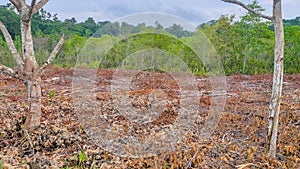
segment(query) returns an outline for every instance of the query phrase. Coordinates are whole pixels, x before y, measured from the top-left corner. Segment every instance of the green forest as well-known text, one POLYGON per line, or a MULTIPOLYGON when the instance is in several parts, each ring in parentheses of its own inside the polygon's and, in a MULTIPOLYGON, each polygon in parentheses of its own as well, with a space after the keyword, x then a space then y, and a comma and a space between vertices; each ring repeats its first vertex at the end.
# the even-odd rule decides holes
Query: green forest
MULTIPOLYGON (((62 21, 57 18, 57 14, 52 14, 42 9, 32 17, 32 31, 34 38, 35 53, 39 64, 43 64, 56 44, 62 34, 66 36, 66 41, 53 63, 63 67, 72 67, 76 65, 76 61, 84 46, 88 43, 93 43, 98 46, 104 43, 112 41, 119 41, 123 35, 127 35, 142 32, 149 32, 144 36, 139 36, 139 41, 149 41, 149 38, 156 38, 155 44, 149 44, 149 47, 160 48, 166 44, 172 44, 165 48, 166 51, 174 50, 173 53, 182 55, 183 59, 195 75, 205 75, 206 71, 201 62, 194 52, 179 43, 171 43, 176 39, 184 42, 193 39, 195 32, 186 31, 181 25, 174 24, 169 27, 163 27, 158 21, 152 26, 141 23, 137 25, 131 25, 127 23, 110 22, 110 21, 97 22, 91 17, 82 22, 77 22, 75 18, 66 19, 62 21), (170 38, 166 38, 160 35, 166 35, 170 38)), ((209 21, 198 26, 196 31, 201 32, 208 38, 217 51, 221 59, 226 75, 239 74, 248 74, 246 75, 273 73, 274 33, 272 23, 261 19, 248 12, 245 16, 239 17, 232 15, 222 15, 216 20, 209 21)), ((294 19, 284 20, 285 36, 285 74, 291 74, 300 73, 300 16, 294 19)), ((0 6, 0 19, 8 29, 13 39, 18 50, 21 50, 21 42, 19 21, 19 17, 15 12, 13 5, 7 4, 0 6)), ((95 56, 87 56, 90 60, 86 66, 93 67, 114 68, 118 66, 122 60, 121 52, 126 52, 120 40, 120 44, 111 51, 107 53, 107 61, 104 63, 95 62, 99 56, 97 54, 89 54, 95 56)), ((1 33, 0 44, 0 63, 10 67, 15 67, 16 65, 3 37, 1 33)), ((250 6, 257 11, 265 11, 254 1, 250 6)), ((134 41, 131 45, 133 50, 138 49, 141 43, 134 41)))

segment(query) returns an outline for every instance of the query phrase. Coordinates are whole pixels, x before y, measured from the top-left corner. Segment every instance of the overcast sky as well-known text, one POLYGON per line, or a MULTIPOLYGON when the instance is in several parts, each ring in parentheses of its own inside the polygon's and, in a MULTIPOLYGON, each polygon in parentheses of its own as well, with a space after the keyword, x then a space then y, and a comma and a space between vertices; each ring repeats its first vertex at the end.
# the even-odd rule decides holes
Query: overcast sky
MULTIPOLYGON (((75 17, 79 23, 89 17, 93 17, 97 22, 106 20, 115 21, 123 17, 137 13, 146 12, 159 12, 174 15, 183 18, 195 26, 213 19, 218 19, 221 14, 235 14, 240 15, 246 11, 232 4, 225 3, 220 0, 50 0, 44 8, 49 12, 58 14, 59 19, 63 20, 67 18, 75 17)), ((289 19, 300 15, 300 0, 283 0, 283 17, 289 19)), ((271 15, 272 3, 273 0, 257 0, 266 10, 265 14, 271 15)), ((247 3, 251 2, 253 0, 242 0, 242 2, 247 3)), ((2 5, 9 1, 1 1, 2 5)))

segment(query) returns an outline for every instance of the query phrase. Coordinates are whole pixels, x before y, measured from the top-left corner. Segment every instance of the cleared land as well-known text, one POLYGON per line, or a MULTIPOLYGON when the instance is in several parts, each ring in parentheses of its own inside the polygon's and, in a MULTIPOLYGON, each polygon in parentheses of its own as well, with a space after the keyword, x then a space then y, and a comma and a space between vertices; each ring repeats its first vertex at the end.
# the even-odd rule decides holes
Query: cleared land
MULTIPOLYGON (((22 129, 21 125, 25 121, 26 105, 26 98, 25 87, 22 82, 0 74, 0 157, 1 163, 8 167, 24 168, 29 167, 34 168, 65 167, 91 168, 204 168, 300 168, 300 75, 286 75, 284 79, 282 108, 280 119, 277 160, 268 159, 265 152, 266 146, 267 120, 272 81, 272 75, 258 75, 250 76, 238 75, 226 77, 227 82, 226 103, 224 112, 218 125, 212 136, 207 139, 200 141, 195 134, 186 139, 185 144, 174 147, 174 151, 157 156, 139 159, 118 157, 103 150, 95 144, 95 140, 90 137, 85 130, 86 124, 80 124, 80 119, 74 107, 72 95, 72 87, 73 69, 50 67, 46 71, 43 81, 42 91, 43 95, 43 101, 41 124, 36 130, 27 135, 22 129)), ((123 127, 122 134, 142 137, 150 133, 152 127, 163 126, 173 123, 178 115, 177 111, 180 107, 180 102, 176 102, 180 97, 180 90, 177 82, 165 73, 157 73, 145 72, 135 75, 130 81, 134 86, 129 93, 131 105, 140 110, 148 110, 155 105, 158 110, 160 104, 154 104, 148 96, 151 95, 162 100, 167 100, 171 104, 165 104, 167 108, 146 125, 133 125, 125 118, 121 116, 116 116, 119 126, 123 127), (159 89, 158 94, 151 93, 152 89, 159 89), (146 131, 143 127, 151 129, 146 131)), ((110 88, 113 78, 114 70, 98 70, 96 79, 94 95, 101 115, 115 113, 110 88)), ((199 115, 202 115, 204 121, 211 107, 212 98, 210 85, 206 77, 196 77, 198 89, 202 96, 198 99, 199 107, 199 115)), ((117 121, 113 120, 102 124, 102 129, 106 129, 117 121)), ((101 124, 97 124, 100 129, 101 124)))

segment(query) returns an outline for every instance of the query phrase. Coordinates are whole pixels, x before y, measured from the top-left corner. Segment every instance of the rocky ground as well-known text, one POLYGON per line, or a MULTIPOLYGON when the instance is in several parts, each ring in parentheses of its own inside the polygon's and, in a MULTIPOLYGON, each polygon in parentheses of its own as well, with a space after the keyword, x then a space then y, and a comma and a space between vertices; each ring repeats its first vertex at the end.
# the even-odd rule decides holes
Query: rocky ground
MULTIPOLYGON (((211 136, 205 139, 199 139, 196 133, 191 134, 180 144, 176 145, 168 152, 161 152, 156 156, 146 156, 139 158, 120 156, 107 151, 99 146, 98 138, 92 137, 90 133, 99 134, 99 131, 91 130, 93 126, 106 132, 112 126, 119 126, 116 130, 123 135, 131 135, 142 139, 154 132, 153 127, 161 131, 162 126, 172 125, 178 116, 178 112, 182 107, 180 100, 180 86, 174 78, 164 73, 158 73, 144 72, 136 74, 130 79, 131 87, 128 96, 132 106, 142 112, 146 112, 154 108, 163 110, 154 116, 154 120, 139 125, 132 122, 130 118, 122 116, 113 106, 111 86, 113 82, 114 70, 98 70, 96 80, 91 83, 96 86, 93 94, 98 112, 97 117, 104 117, 94 125, 84 121, 89 112, 78 115, 72 92, 73 69, 59 68, 52 66, 46 70, 43 77, 42 94, 42 111, 41 124, 34 131, 28 132, 22 130, 26 112, 26 98, 25 87, 22 82, 0 74, 0 168, 113 168, 257 168, 281 168, 296 169, 300 168, 300 75, 286 75, 284 79, 282 109, 280 116, 279 132, 277 150, 277 160, 267 158, 266 149, 267 118, 272 82, 272 75, 256 75, 252 76, 238 75, 226 77, 226 102, 224 111, 221 115, 219 122, 211 136), (165 101, 165 108, 160 108, 155 100, 165 101), (112 116, 112 120, 106 119, 112 116)), ((198 115, 202 117, 199 124, 205 124, 213 103, 213 86, 207 77, 196 77, 198 90, 201 95, 197 101, 199 109, 198 115)), ((92 70, 86 69, 87 74, 92 70)))

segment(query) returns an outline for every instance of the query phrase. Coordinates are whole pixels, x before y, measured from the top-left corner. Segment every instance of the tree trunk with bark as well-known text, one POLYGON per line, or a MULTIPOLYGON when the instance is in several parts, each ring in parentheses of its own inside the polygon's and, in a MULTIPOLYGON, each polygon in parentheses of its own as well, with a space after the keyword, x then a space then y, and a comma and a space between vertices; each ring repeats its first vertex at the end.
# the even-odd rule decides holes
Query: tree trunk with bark
POLYGON ((282 13, 281 0, 273 0, 273 18, 272 20, 274 25, 275 33, 275 39, 274 62, 274 73, 273 80, 272 95, 271 100, 269 117, 268 132, 267 140, 268 142, 268 150, 269 156, 275 158, 276 156, 276 144, 277 140, 278 128, 280 109, 282 89, 283 80, 284 58, 284 31, 282 17, 282 13))
POLYGON ((278 132, 278 128, 280 109, 282 89, 283 79, 283 72, 284 66, 283 68, 284 54, 284 31, 282 17, 282 13, 281 0, 273 0, 273 16, 268 16, 258 12, 252 9, 245 4, 239 1, 235 0, 222 0, 222 1, 239 5, 249 11, 258 16, 268 20, 271 20, 274 25, 275 35, 275 40, 274 61, 273 84, 272 88, 272 92, 268 121, 267 145, 267 149, 269 157, 276 158, 276 145, 278 132))
POLYGON ((20 17, 21 32, 22 42, 22 59, 14 46, 11 36, 4 25, 0 20, 0 28, 3 34, 11 52, 12 53, 17 64, 18 65, 16 70, 12 69, 0 64, 0 72, 4 73, 10 76, 23 80, 26 85, 27 96, 28 106, 28 113, 24 125, 24 129, 32 129, 40 124, 41 110, 41 75, 46 66, 50 64, 61 47, 64 41, 64 35, 60 40, 43 66, 39 67, 36 60, 34 53, 34 49, 31 28, 31 23, 32 15, 41 9, 49 0, 41 0, 36 4, 36 0, 32 0, 30 5, 27 5, 25 0, 9 0, 15 6, 19 13, 20 17))
POLYGON ((41 110, 41 77, 38 77, 34 78, 34 81, 29 80, 27 81, 26 82, 27 96, 29 113, 26 118, 26 120, 24 124, 24 128, 28 129, 39 125, 40 124, 41 110))

